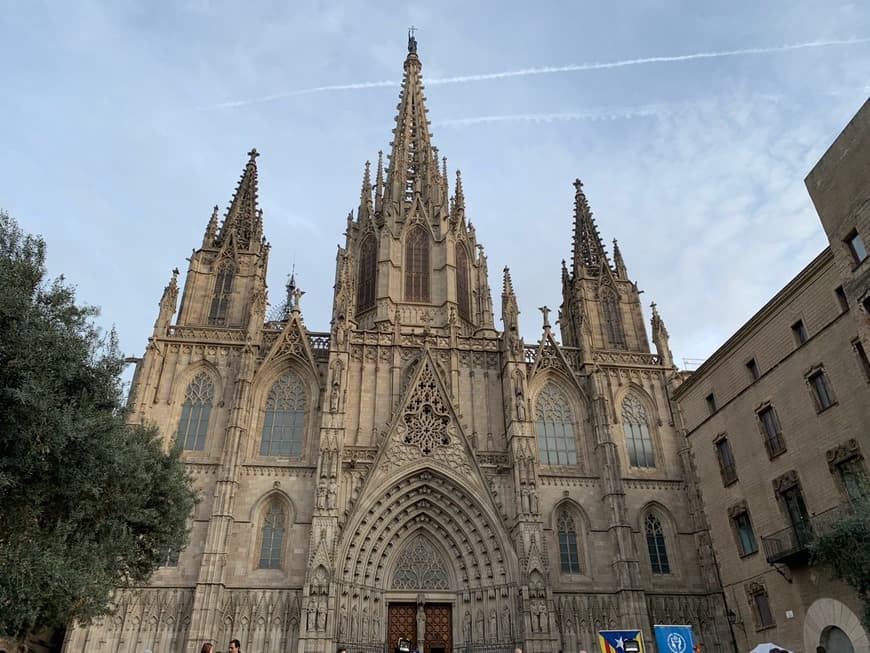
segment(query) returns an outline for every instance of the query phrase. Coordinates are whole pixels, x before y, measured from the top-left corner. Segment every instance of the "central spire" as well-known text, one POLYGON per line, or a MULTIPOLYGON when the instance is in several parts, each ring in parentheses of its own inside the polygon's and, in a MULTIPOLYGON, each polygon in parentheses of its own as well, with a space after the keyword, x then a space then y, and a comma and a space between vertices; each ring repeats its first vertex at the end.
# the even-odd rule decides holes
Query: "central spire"
POLYGON ((430 207, 443 202, 439 165, 431 140, 421 76, 422 65, 417 54, 417 41, 414 35, 416 28, 411 27, 408 34, 408 53, 404 62, 404 73, 398 107, 384 192, 384 210, 393 213, 400 220, 404 220, 416 198, 423 206, 430 207))
POLYGON ((600 273, 602 265, 609 266, 609 261, 583 189, 583 185, 579 178, 574 181, 575 191, 573 263, 573 275, 580 277, 590 275, 594 276, 600 273))

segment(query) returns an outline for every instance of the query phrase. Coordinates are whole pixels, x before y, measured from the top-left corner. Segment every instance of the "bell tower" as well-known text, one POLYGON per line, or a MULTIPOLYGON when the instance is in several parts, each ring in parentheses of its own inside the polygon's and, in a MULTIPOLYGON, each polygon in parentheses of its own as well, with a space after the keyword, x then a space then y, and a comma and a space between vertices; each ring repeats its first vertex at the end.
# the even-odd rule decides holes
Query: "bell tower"
POLYGON ((269 247, 263 236, 263 213, 258 207, 257 150, 252 149, 222 224, 218 225, 218 209, 216 205, 206 227, 201 247, 192 253, 177 321, 178 326, 204 326, 222 328, 247 328, 252 319, 251 310, 255 305, 255 298, 260 297, 265 300, 266 275, 269 247))
POLYGON ((461 175, 458 170, 452 197, 449 190, 447 164, 431 141, 416 38, 409 33, 408 48, 390 152, 385 169, 382 152, 378 156, 376 171, 372 180, 370 163, 365 164, 359 208, 348 216, 345 246, 338 251, 333 326, 351 321, 362 330, 393 330, 397 323, 422 329, 454 326, 462 333, 470 334, 480 328, 493 328, 492 302, 487 277, 487 261, 472 225, 467 218, 461 175))
POLYGON ((582 348, 586 356, 597 350, 610 350, 649 353, 649 344, 645 329, 637 285, 628 276, 627 269, 615 239, 613 245, 614 264, 610 262, 591 212, 581 180, 574 181, 575 191, 573 253, 570 270, 563 260, 562 275, 562 287, 563 299, 560 311, 560 322, 563 341, 566 346, 582 348))

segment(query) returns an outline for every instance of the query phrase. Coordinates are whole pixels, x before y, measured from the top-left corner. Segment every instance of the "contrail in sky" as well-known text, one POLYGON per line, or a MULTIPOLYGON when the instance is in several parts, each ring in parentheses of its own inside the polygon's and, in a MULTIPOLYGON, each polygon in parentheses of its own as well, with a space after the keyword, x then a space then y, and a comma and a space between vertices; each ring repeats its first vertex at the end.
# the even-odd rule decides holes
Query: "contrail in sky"
MULTIPOLYGON (((820 40, 776 46, 692 53, 681 55, 647 57, 597 63, 571 64, 556 66, 536 67, 507 71, 430 79, 426 80, 426 84, 433 85, 464 83, 517 77, 608 69, 659 63, 668 63, 727 57, 766 54, 814 48, 860 44, 870 42, 870 37, 833 40, 820 40)), ((400 81, 371 81, 365 82, 320 86, 259 97, 225 102, 199 108, 202 110, 208 110, 238 107, 268 102, 291 97, 326 92, 400 86, 400 81)))
POLYGON ((609 121, 642 117, 659 116, 674 112, 677 108, 659 104, 654 104, 631 108, 613 108, 579 112, 567 112, 489 115, 432 121, 434 125, 451 127, 487 123, 509 123, 516 122, 539 123, 548 123, 570 121, 609 121))

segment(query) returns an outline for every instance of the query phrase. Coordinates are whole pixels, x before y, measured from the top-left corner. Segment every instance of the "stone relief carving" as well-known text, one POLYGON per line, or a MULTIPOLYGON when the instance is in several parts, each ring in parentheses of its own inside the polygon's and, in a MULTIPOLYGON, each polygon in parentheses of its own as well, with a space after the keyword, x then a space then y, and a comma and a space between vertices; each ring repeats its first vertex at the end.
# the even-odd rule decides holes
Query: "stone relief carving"
POLYGON ((446 566, 440 555, 429 540, 424 535, 417 535, 406 547, 399 559, 393 575, 391 586, 394 589, 421 589, 442 590, 449 589, 449 578, 446 566))

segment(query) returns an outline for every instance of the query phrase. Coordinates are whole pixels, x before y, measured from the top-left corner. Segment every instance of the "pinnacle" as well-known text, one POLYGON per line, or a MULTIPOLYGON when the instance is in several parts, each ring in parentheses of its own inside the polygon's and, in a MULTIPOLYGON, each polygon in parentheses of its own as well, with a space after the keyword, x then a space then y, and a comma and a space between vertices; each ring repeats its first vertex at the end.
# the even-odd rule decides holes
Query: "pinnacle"
POLYGON ((607 256, 585 194, 580 179, 574 181, 575 191, 573 261, 573 270, 575 275, 596 274, 600 269, 602 264, 608 264, 607 256))
POLYGON ((505 265, 503 273, 503 295, 513 295, 514 293, 509 267, 505 265))
POLYGON ((255 148, 248 152, 249 159, 243 171, 216 241, 222 244, 232 237, 238 249, 246 249, 258 243, 261 237, 262 225, 261 213, 258 208, 258 181, 256 160, 259 154, 255 148))

